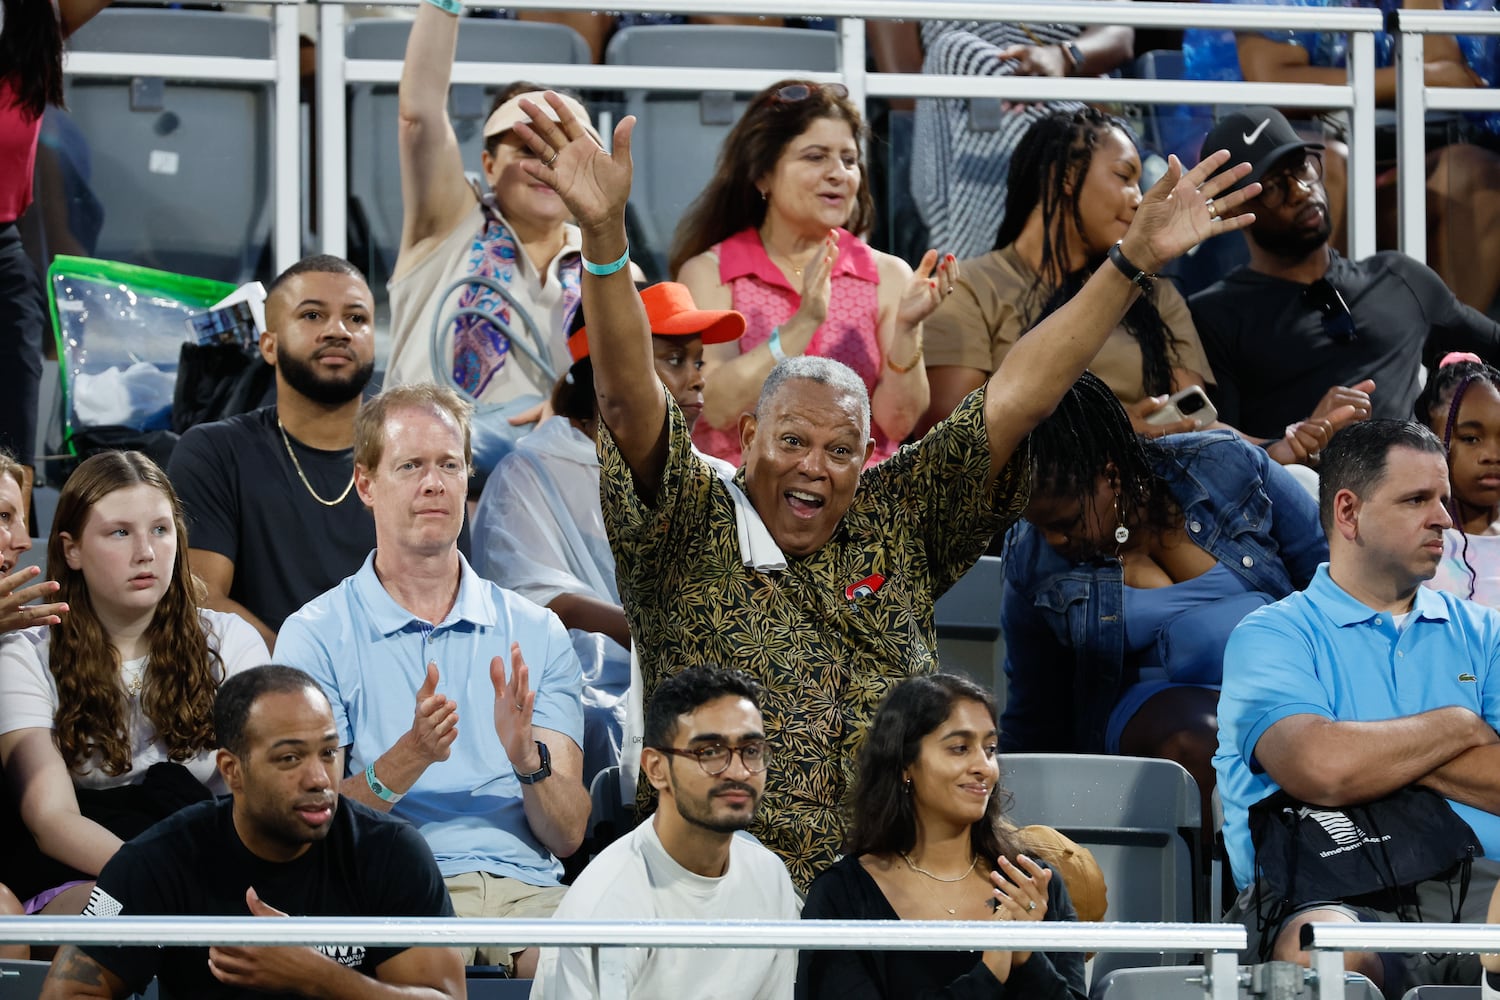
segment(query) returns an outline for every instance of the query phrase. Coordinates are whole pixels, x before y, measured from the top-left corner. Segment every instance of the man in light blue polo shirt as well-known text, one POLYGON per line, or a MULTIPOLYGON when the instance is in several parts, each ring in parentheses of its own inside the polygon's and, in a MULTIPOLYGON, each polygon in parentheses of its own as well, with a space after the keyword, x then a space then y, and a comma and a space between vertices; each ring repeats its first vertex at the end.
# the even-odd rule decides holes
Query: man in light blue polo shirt
MULTIPOLYGON (((413 384, 388 390, 363 405, 355 424, 355 486, 375 521, 376 548, 359 571, 286 620, 277 640, 277 659, 309 672, 327 691, 350 765, 341 794, 408 820, 424 835, 446 880, 458 917, 548 917, 563 896, 558 859, 574 852, 582 841, 591 802, 581 782, 581 671, 569 637, 556 615, 476 575, 456 546, 464 516, 470 456, 470 404, 449 388, 413 384)), ((506 965, 523 978, 535 967, 535 950, 499 944, 478 950, 480 962, 506 965)))
MULTIPOLYGON (((1227 919, 1242 919, 1251 929, 1252 953, 1263 936, 1267 942, 1264 958, 1307 961, 1297 942, 1301 924, 1317 921, 1400 919, 1389 900, 1328 901, 1299 907, 1278 925, 1259 928, 1254 885, 1255 857, 1247 817, 1250 807, 1280 789, 1305 802, 1337 807, 1378 799, 1408 785, 1426 785, 1443 795, 1478 837, 1488 858, 1476 861, 1460 917, 1482 922, 1500 867, 1500 807, 1500 613, 1420 585, 1434 574, 1442 553, 1442 531, 1450 525, 1448 473, 1443 445, 1426 428, 1409 421, 1375 420, 1344 428, 1323 452, 1319 504, 1331 555, 1307 589, 1253 613, 1235 630, 1226 649, 1216 767, 1225 813, 1225 838, 1240 896, 1227 919)), ((1384 984, 1387 996, 1398 995, 1411 984, 1478 981, 1476 956, 1386 956, 1363 954, 1351 957, 1351 966, 1384 984)), ((1462 891, 1456 878, 1421 881, 1400 907, 1406 919, 1449 922, 1462 891)))

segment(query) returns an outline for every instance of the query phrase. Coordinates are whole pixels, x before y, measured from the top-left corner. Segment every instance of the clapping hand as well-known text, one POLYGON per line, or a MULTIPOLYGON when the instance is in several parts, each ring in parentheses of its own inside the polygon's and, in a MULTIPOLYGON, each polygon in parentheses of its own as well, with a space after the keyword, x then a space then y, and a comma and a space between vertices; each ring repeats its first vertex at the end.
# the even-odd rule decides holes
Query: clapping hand
POLYGON ((543 95, 557 116, 556 122, 532 101, 522 100, 519 105, 531 120, 515 125, 514 130, 538 156, 537 160, 521 160, 522 169, 557 192, 580 226, 586 228, 623 219, 632 181, 631 137, 637 119, 627 115, 614 129, 613 153, 605 151, 554 92, 543 95))
POLYGON ((496 656, 491 660, 490 673, 495 692, 494 718, 497 735, 517 773, 532 773, 541 766, 532 731, 532 720, 536 696, 529 686, 529 669, 522 656, 519 643, 512 643, 510 653, 510 669, 508 677, 504 657, 496 656))
POLYGON ((428 662, 424 681, 417 693, 414 717, 411 733, 417 752, 427 764, 447 760, 458 734, 457 725, 459 719, 456 702, 436 692, 439 676, 437 664, 428 662))
POLYGON ((955 289, 959 273, 958 262, 952 253, 940 256, 935 249, 929 249, 924 255, 908 282, 898 305, 896 318, 899 327, 910 329, 923 322, 955 289))
POLYGON ((1254 213, 1236 211, 1247 201, 1260 193, 1261 186, 1257 181, 1221 198, 1219 194, 1251 171, 1251 165, 1245 162, 1223 170, 1231 154, 1226 150, 1220 150, 1205 158, 1191 170, 1185 171, 1176 155, 1169 155, 1167 172, 1144 195, 1133 221, 1122 242, 1122 251, 1131 263, 1149 273, 1155 273, 1188 250, 1211 237, 1245 228, 1255 221, 1254 213))

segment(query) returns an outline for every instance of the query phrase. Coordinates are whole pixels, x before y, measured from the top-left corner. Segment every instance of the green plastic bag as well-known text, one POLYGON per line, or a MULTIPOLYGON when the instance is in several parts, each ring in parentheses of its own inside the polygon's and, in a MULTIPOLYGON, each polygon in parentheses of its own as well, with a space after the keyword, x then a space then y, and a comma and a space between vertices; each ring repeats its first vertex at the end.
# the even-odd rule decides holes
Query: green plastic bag
POLYGON ((169 428, 175 375, 182 345, 191 340, 189 321, 235 290, 234 284, 105 260, 59 255, 48 268, 48 296, 57 349, 64 428, 63 445, 70 454, 78 454, 74 436, 83 429, 105 427, 150 431, 169 428))

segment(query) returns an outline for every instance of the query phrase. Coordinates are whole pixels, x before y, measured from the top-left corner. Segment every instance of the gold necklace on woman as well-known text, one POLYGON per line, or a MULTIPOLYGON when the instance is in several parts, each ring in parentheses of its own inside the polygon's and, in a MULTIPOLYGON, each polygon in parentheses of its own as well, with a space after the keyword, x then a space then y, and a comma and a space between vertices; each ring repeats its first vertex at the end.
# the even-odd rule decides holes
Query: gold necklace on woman
POLYGON ((346 499, 354 484, 354 474, 352 469, 348 484, 338 497, 332 500, 326 500, 316 492, 306 476, 294 452, 288 435, 278 415, 277 421, 279 430, 287 453, 299 478, 307 491, 318 503, 326 507, 336 507, 346 499))
POLYGON ((963 881, 972 873, 977 864, 978 857, 977 853, 972 857, 970 866, 957 877, 948 878, 937 875, 915 864, 909 855, 904 851, 898 853, 910 869, 935 881, 946 883, 955 883, 963 881))

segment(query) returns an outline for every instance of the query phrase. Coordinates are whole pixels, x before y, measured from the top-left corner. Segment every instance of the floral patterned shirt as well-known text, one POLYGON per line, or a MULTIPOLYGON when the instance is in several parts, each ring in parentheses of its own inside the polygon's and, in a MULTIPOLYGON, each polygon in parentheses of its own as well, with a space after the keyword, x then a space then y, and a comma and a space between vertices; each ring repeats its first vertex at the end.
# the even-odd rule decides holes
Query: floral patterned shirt
MULTIPOLYGON (((785 571, 759 572, 741 561, 734 502, 719 475, 694 453, 683 415, 668 397, 670 450, 653 505, 638 495, 631 472, 606 428, 599 435, 602 511, 616 561, 619 588, 637 651, 647 700, 661 680, 691 665, 711 664, 742 669, 760 682, 766 735, 776 751, 753 832, 784 860, 801 890, 837 858, 843 839, 843 806, 854 776, 856 750, 886 690, 907 677, 938 669, 933 604, 983 553, 994 535, 1019 519, 1030 494, 1030 454, 1021 447, 986 491, 990 462, 981 387, 923 439, 863 472, 851 505, 829 542, 807 557, 788 557, 785 571)), ((735 478, 743 490, 744 469, 735 478)))

